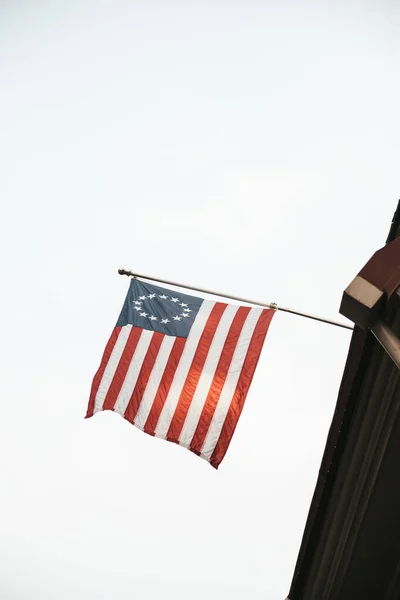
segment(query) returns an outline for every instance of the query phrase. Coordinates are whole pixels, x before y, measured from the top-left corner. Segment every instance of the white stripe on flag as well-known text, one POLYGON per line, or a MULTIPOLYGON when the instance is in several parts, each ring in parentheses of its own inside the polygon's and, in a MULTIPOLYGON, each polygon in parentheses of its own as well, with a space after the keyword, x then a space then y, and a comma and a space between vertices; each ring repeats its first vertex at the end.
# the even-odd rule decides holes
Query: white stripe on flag
POLYGON ((145 390, 137 413, 135 418, 134 423, 138 428, 143 429, 146 423, 149 414, 152 407, 155 396, 157 392, 169 358, 172 349, 177 338, 173 336, 165 335, 160 347, 157 357, 145 390))
POLYGON ((247 353, 250 342, 258 321, 263 309, 253 308, 249 313, 242 329, 223 389, 212 420, 201 452, 201 456, 209 461, 217 443, 237 385, 247 353))
POLYGON ((180 444, 188 447, 192 439, 199 421, 210 388, 213 382, 216 370, 233 320, 240 306, 236 305, 228 305, 221 318, 211 345, 190 406, 186 418, 179 440, 180 444))
POLYGON ((154 332, 147 330, 143 330, 131 361, 124 381, 114 407, 114 411, 124 416, 125 411, 135 387, 140 371, 154 332))
POLYGON ((120 331, 102 378, 96 395, 95 402, 94 413, 102 410, 104 401, 119 363, 122 354, 132 327, 132 325, 123 326, 120 331))
POLYGON ((187 339, 185 347, 175 373, 174 378, 165 403, 156 427, 155 434, 158 437, 165 438, 167 434, 184 385, 201 337, 211 312, 216 302, 204 300, 194 322, 187 339))

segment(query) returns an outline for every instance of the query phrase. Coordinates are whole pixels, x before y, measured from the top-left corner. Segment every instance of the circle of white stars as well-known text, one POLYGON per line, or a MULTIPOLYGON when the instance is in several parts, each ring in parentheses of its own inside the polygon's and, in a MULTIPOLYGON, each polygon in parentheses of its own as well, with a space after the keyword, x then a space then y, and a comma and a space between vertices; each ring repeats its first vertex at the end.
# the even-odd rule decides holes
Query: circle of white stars
POLYGON ((152 322, 158 321, 162 324, 167 324, 171 322, 171 319, 166 318, 164 319, 159 319, 154 315, 146 311, 143 306, 146 300, 152 300, 158 296, 161 300, 174 303, 179 312, 172 319, 172 321, 178 322, 191 317, 192 310, 189 308, 187 303, 181 302, 179 297, 164 295, 166 294, 160 294, 150 293, 152 294, 139 296, 137 300, 133 301, 133 307, 138 313, 140 317, 150 320, 152 322))

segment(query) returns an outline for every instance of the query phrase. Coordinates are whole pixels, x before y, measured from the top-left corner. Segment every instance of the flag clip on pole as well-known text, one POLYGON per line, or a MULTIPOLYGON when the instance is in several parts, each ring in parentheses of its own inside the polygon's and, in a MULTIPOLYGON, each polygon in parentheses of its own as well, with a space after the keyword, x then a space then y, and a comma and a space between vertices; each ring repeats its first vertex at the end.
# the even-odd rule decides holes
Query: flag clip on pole
POLYGON ((143 279, 194 291, 246 303, 278 311, 293 314, 305 318, 317 321, 345 329, 353 330, 353 327, 345 323, 340 322, 328 319, 311 314, 302 312, 289 308, 280 306, 275 303, 265 303, 216 291, 171 281, 155 277, 132 272, 131 270, 119 269, 118 272, 121 275, 125 275, 137 279, 143 279))

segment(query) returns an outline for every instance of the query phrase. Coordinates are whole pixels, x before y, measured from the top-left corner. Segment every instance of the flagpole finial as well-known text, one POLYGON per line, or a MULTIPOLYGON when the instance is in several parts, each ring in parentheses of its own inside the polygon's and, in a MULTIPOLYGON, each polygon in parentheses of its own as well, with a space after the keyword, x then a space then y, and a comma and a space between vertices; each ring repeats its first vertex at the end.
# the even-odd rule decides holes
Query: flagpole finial
POLYGON ((137 277, 136 274, 135 274, 130 271, 128 271, 124 269, 118 269, 118 273, 121 275, 131 276, 135 278, 137 277))

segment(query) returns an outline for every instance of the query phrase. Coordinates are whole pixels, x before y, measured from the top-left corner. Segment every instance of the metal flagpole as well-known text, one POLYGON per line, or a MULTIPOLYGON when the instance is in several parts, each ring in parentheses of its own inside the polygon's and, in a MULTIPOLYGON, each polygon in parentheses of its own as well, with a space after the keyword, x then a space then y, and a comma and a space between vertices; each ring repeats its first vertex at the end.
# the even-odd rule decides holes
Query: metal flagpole
POLYGON ((247 303, 275 310, 289 313, 303 317, 332 325, 346 329, 353 330, 353 327, 343 323, 327 319, 311 314, 298 311, 288 308, 280 306, 274 303, 268 304, 253 300, 226 294, 219 292, 185 284, 170 281, 158 278, 136 273, 119 268, 118 273, 121 275, 125 275, 165 284, 212 295, 247 303))

